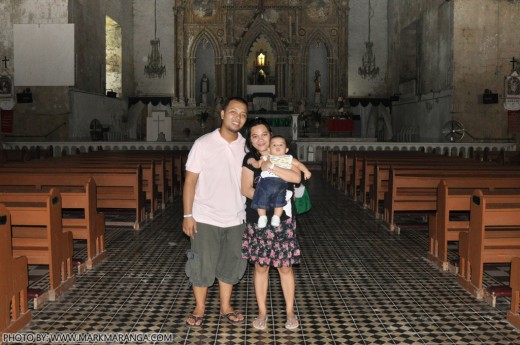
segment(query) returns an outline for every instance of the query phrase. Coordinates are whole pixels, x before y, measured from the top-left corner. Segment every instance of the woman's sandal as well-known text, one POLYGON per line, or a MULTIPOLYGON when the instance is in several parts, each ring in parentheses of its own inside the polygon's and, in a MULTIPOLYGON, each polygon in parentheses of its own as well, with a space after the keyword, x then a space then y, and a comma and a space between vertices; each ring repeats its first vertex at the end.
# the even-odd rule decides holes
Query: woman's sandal
POLYGON ((186 326, 195 328, 199 328, 202 327, 204 319, 204 317, 202 316, 201 316, 192 315, 188 316, 185 322, 186 326))
POLYGON ((253 323, 252 324, 255 329, 261 330, 265 330, 267 327, 268 316, 264 316, 263 318, 258 317, 254 319, 253 323))
POLYGON ((296 316, 292 317, 288 317, 286 322, 285 324, 285 328, 290 330, 298 328, 299 324, 299 322, 296 316))

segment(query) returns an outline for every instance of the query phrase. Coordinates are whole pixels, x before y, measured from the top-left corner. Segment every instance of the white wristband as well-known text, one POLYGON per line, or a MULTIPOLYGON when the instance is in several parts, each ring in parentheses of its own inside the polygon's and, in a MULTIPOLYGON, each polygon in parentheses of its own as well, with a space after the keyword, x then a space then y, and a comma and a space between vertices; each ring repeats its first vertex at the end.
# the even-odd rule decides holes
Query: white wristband
POLYGON ((184 213, 183 218, 189 218, 194 216, 191 214, 185 214, 184 213))

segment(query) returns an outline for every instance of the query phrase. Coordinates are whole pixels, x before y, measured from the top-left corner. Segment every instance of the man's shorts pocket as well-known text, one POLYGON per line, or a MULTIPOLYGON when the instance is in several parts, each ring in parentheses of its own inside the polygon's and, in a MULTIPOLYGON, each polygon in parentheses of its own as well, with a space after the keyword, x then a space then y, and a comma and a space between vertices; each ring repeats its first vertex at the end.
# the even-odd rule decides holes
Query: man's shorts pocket
POLYGON ((189 277, 189 280, 191 284, 197 286, 196 284, 200 284, 201 272, 202 267, 201 266, 199 255, 195 252, 191 250, 187 250, 187 257, 188 259, 185 268, 186 275, 189 277))

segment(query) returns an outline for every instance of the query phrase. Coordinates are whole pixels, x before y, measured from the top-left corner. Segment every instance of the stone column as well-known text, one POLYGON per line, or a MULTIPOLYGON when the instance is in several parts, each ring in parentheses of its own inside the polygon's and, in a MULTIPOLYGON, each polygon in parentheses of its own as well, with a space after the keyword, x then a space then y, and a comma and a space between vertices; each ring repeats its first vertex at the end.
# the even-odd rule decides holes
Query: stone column
POLYGON ((184 68, 184 53, 186 49, 184 42, 185 42, 184 38, 185 34, 184 29, 184 6, 174 6, 173 10, 174 14, 174 25, 176 37, 175 50, 175 68, 176 70, 174 76, 175 80, 174 84, 176 88, 174 91, 174 95, 178 95, 178 103, 184 104, 185 96, 184 87, 185 89, 184 80, 185 71, 184 68))
POLYGON ((188 105, 191 106, 195 106, 196 104, 196 100, 195 85, 197 85, 196 81, 195 80, 195 69, 196 59, 197 58, 191 57, 189 61, 189 67, 188 73, 189 79, 187 78, 186 82, 186 86, 188 101, 188 105))

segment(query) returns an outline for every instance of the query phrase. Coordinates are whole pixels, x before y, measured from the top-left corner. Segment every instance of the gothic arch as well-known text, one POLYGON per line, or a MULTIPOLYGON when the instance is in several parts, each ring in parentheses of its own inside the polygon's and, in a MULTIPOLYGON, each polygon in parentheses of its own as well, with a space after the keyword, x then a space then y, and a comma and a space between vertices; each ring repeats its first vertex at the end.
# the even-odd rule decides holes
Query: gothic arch
POLYGON ((273 48, 276 59, 275 73, 276 79, 276 92, 278 97, 285 97, 286 93, 287 93, 286 86, 287 56, 287 50, 279 35, 272 27, 272 26, 260 17, 258 17, 251 25, 249 29, 240 42, 237 47, 235 57, 236 57, 235 64, 241 69, 242 81, 242 90, 246 90, 247 76, 247 62, 246 60, 250 49, 255 41, 260 35, 264 35, 271 44, 273 48))
POLYGON ((258 17, 253 23, 237 47, 236 51, 236 55, 238 60, 237 63, 244 63, 247 56, 250 48, 258 36, 262 34, 266 36, 268 40, 272 43, 277 57, 277 61, 286 61, 286 50, 284 45, 280 39, 280 37, 266 21, 258 17))
POLYGON ((188 53, 187 57, 188 59, 195 56, 198 45, 203 43, 205 39, 213 46, 215 53, 217 61, 219 61, 223 54, 222 50, 217 38, 211 31, 204 28, 193 40, 188 49, 188 53))
POLYGON ((188 98, 191 100, 196 100, 196 88, 198 84, 196 80, 196 55, 198 47, 202 44, 209 43, 213 49, 215 56, 215 64, 214 68, 215 72, 214 81, 215 85, 214 91, 215 95, 221 94, 218 88, 220 84, 217 71, 218 69, 217 65, 219 65, 222 60, 223 52, 216 36, 208 29, 204 28, 198 34, 192 41, 187 50, 186 60, 188 65, 186 70, 188 70, 186 83, 187 83, 188 98))
POLYGON ((325 33, 318 29, 309 34, 305 41, 302 43, 303 49, 303 57, 305 62, 308 58, 308 56, 310 45, 318 41, 324 44, 327 51, 327 57, 337 59, 336 53, 334 49, 334 44, 330 40, 325 33))
MULTIPOLYGON (((327 58, 328 85, 327 94, 329 99, 336 99, 338 95, 338 79, 339 69, 337 51, 337 47, 323 31, 318 29, 310 33, 302 43, 302 65, 301 74, 302 85, 307 85, 313 76, 309 76, 307 65, 308 67, 310 58, 309 53, 311 49, 311 45, 315 44, 319 42, 323 44, 326 50, 327 58)), ((303 91, 307 91, 305 87, 303 91)))

